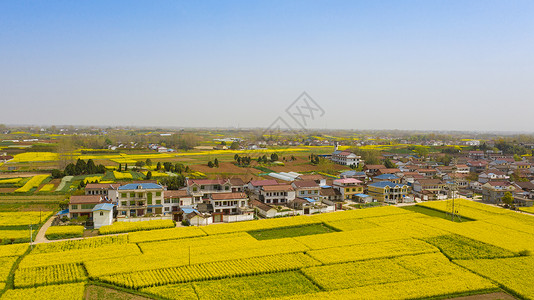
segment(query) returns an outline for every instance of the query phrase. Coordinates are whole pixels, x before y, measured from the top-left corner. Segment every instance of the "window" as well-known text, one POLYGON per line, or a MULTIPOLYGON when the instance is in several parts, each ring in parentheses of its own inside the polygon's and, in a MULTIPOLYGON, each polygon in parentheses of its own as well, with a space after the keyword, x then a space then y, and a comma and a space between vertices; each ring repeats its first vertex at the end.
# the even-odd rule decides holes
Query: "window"
POLYGON ((229 190, 229 186, 225 186, 225 190, 229 190))
POLYGON ((161 196, 161 192, 157 191, 159 192, 156 192, 156 196, 161 196))
POLYGON ((176 199, 172 199, 172 203, 180 203, 182 202, 178 199, 180 198, 174 198, 176 199))
POLYGON ((165 209, 163 209, 167 212, 171 210, 170 209, 169 207, 165 207, 165 209))
POLYGON ((137 198, 143 198, 143 194, 142 193, 138 193, 137 196, 137 198))
POLYGON ((166 204, 170 204, 171 202, 171 200, 169 199, 165 199, 164 202, 166 204))
POLYGON ((197 191, 197 187, 193 187, 193 191, 196 192, 197 191))
POLYGON ((76 213, 72 213, 72 218, 77 218, 78 216, 78 214, 76 213))
POLYGON ((127 193, 121 193, 121 198, 127 198, 127 193))
POLYGON ((103 211, 100 211, 99 215, 102 216, 104 215, 103 211))
POLYGON ((94 208, 95 204, 82 204, 81 207, 81 209, 90 209, 94 208))
POLYGON ((121 206, 128 206, 128 201, 121 201, 121 206))
POLYGON ((156 200, 156 204, 161 204, 161 200, 156 200))
POLYGON ((135 197, 135 193, 133 192, 131 192, 129 196, 131 197, 129 198, 134 198, 135 197))
POLYGON ((200 189, 204 189, 205 187, 206 186, 202 185, 201 184, 200 189))
POLYGON ((78 209, 78 205, 74 205, 76 204, 72 205, 71 204, 71 209, 78 209))

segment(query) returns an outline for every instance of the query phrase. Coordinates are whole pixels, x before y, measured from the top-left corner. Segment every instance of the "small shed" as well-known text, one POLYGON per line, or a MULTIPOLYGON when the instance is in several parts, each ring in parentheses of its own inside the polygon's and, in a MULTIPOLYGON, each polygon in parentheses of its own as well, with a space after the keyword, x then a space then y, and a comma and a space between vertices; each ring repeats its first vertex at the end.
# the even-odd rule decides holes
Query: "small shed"
POLYGON ((110 203, 100 203, 102 204, 98 204, 92 209, 94 226, 95 229, 98 229, 103 226, 110 225, 113 223, 113 209, 114 205, 110 203))

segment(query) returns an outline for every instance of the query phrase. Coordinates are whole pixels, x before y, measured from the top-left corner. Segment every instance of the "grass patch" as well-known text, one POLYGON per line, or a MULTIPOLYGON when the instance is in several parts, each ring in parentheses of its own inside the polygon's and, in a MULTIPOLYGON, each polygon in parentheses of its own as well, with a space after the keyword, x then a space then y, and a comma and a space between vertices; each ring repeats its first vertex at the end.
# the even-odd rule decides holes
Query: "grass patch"
POLYGON ((450 259, 482 259, 487 258, 487 259, 511 257, 517 256, 514 252, 465 237, 458 235, 446 235, 434 237, 424 238, 423 240, 435 246, 446 256, 450 259))
MULTIPOLYGON (((418 213, 419 213, 433 217, 436 217, 444 219, 451 221, 451 216, 443 211, 437 210, 430 208, 417 205, 412 205, 414 206, 410 206, 400 207, 403 209, 418 213)), ((476 220, 467 217, 461 216, 461 221, 456 218, 454 218, 454 222, 463 222, 474 221, 476 220)))
POLYGON ((272 229, 250 231, 246 232, 258 240, 264 240, 285 238, 292 237, 312 235, 328 233, 340 231, 325 224, 315 224, 293 227, 288 227, 272 229))

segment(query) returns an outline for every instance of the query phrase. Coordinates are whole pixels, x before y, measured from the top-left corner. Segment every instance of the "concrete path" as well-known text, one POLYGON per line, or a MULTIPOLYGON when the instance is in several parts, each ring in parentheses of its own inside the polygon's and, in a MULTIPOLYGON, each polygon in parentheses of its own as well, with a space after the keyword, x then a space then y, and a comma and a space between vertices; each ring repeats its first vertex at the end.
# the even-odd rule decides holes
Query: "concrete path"
POLYGON ((40 229, 33 243, 34 244, 49 242, 50 241, 46 238, 45 234, 47 230, 51 225, 56 216, 53 216, 46 221, 40 229))

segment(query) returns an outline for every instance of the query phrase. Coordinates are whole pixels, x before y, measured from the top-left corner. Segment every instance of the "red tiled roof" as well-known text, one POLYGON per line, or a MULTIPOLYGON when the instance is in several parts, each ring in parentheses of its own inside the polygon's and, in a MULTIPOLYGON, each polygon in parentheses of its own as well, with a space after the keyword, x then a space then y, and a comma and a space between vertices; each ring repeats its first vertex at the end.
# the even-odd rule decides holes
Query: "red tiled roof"
POLYGON ((186 190, 168 190, 164 191, 164 198, 166 199, 175 198, 190 197, 187 192, 186 190))
POLYGON ((69 203, 72 204, 87 204, 100 203, 102 198, 100 195, 78 195, 76 196, 71 196, 70 199, 69 203))
POLYGON ((86 189, 116 189, 122 185, 118 183, 88 183, 85 188, 86 189))
POLYGON ((297 180, 299 181, 294 181, 293 184, 296 188, 317 188, 320 186, 313 180, 297 180))
POLYGON ((243 199, 247 198, 247 197, 245 193, 241 193, 237 192, 239 193, 215 193, 211 194, 211 198, 214 200, 222 200, 239 199, 243 199))
POLYGON ((278 182, 275 180, 253 180, 249 182, 251 183, 250 184, 257 187, 263 186, 274 185, 278 185, 278 182))
POLYGON ((265 191, 292 191, 293 189, 293 187, 291 185, 287 184, 277 184, 279 185, 274 185, 264 186, 261 188, 265 191))

